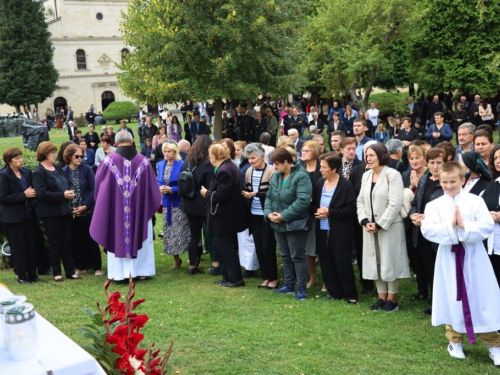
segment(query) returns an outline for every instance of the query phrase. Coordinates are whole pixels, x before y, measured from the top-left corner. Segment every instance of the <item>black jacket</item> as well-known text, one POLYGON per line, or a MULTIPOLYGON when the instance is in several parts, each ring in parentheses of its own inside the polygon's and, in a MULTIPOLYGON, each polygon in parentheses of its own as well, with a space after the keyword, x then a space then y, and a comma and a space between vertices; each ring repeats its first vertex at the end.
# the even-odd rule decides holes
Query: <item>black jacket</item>
POLYGON ((142 126, 141 125, 138 129, 139 138, 141 143, 145 143, 148 138, 152 140, 152 139, 156 134, 158 130, 157 126, 153 125, 149 127, 146 125, 142 126))
POLYGON ((366 170, 366 164, 356 159, 355 162, 357 161, 360 162, 356 167, 353 162, 353 164, 350 175, 349 180, 353 186, 355 193, 355 194, 357 198, 359 194, 361 189, 362 181, 362 177, 366 170))
MULTIPOLYGON (((10 167, 7 167, 0 172, 0 222, 5 223, 20 223, 23 221, 25 214, 25 208, 27 204, 35 204, 36 199, 27 199, 19 180, 10 167)), ((27 168, 23 168, 19 171, 24 177, 29 188, 32 187, 32 172, 27 168)), ((29 236, 34 234, 25 234, 29 236)))
POLYGON ((180 208, 186 214, 205 217, 207 213, 207 205, 205 200, 199 193, 202 186, 208 189, 211 183, 214 173, 214 168, 208 159, 206 159, 195 167, 186 160, 183 165, 182 170, 183 171, 187 170, 189 165, 189 170, 192 171, 196 194, 195 198, 182 198, 180 208))
POLYGON ((459 111, 457 110, 454 112, 452 120, 453 120, 453 131, 456 132, 458 131, 459 126, 467 122, 469 118, 469 115, 467 111, 462 109, 462 111, 459 111), (460 122, 456 121, 459 119, 463 120, 460 122))
POLYGON ((405 171, 404 164, 401 162, 397 160, 391 158, 389 162, 388 167, 395 169, 399 172, 402 173, 405 171))
POLYGON ((309 126, 316 125, 318 129, 319 132, 322 133, 324 128, 324 125, 322 121, 318 117, 318 119, 315 124, 314 120, 312 120, 309 122, 309 126))
POLYGON ((240 169, 228 158, 218 168, 207 192, 205 198, 208 208, 207 219, 209 232, 215 234, 235 234, 247 229, 247 222, 245 213, 247 209, 245 198, 242 196, 243 186, 240 169))
POLYGON ((252 128, 253 134, 253 138, 255 142, 259 142, 260 141, 260 137, 267 129, 267 119, 263 118, 259 122, 257 119, 253 119, 253 124, 252 128))
MULTIPOLYGON (((79 168, 79 179, 80 193, 82 196, 82 205, 86 206, 88 210, 93 210, 95 205, 94 196, 95 180, 95 176, 90 166, 82 163, 79 168)), ((71 170, 69 166, 63 167, 63 172, 64 172, 68 181, 71 181, 71 170)))
MULTIPOLYGON (((425 190, 428 181, 431 175, 430 173, 429 173, 422 176, 419 181, 416 191, 414 199, 412 202, 412 206, 408 215, 408 217, 416 213, 424 213, 421 212, 425 190)), ((430 197, 429 202, 434 200, 444 195, 443 189, 439 183, 433 190, 430 197)), ((419 227, 412 225, 412 238, 413 246, 416 247, 418 240, 418 233, 420 229, 419 227)))
POLYGON ((469 192, 470 193, 479 196, 486 188, 489 184, 491 182, 487 178, 481 177, 480 178, 475 184, 469 192))
MULTIPOLYGON (((328 219, 330 228, 328 235, 328 243, 333 252, 334 259, 350 259, 351 255, 352 243, 354 235, 354 229, 353 222, 356 218, 356 194, 352 185, 349 181, 340 176, 335 191, 328 207, 329 211, 328 219)), ((321 197, 325 179, 321 178, 313 185, 312 198, 310 212, 314 214, 320 206, 321 197)), ((319 220, 316 225, 316 232, 321 231, 319 220)))
MULTIPOLYGON (((33 174, 33 186, 36 192, 38 200, 37 211, 39 217, 52 217, 66 215, 71 213, 70 205, 70 201, 64 198, 64 192, 61 192, 55 180, 43 166, 40 163, 36 168, 33 174)), ((54 165, 55 169, 63 178, 67 180, 66 176, 60 166, 54 165)), ((68 181, 68 190, 73 190, 73 185, 71 181, 68 181)))

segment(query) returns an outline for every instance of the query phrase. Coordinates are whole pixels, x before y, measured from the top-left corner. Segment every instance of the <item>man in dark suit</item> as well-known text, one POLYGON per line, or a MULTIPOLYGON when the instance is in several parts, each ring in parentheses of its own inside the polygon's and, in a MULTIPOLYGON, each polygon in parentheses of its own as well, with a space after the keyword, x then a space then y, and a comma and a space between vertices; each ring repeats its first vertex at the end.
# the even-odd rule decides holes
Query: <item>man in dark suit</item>
POLYGON ((182 139, 184 140, 180 140, 178 144, 179 151, 179 155, 180 155, 182 160, 185 161, 187 156, 189 152, 190 147, 190 143, 186 140, 182 139))
POLYGON ((71 106, 69 106, 67 110, 66 117, 68 122, 71 121, 73 121, 74 117, 74 113, 71 108, 71 106))
POLYGON ((152 122, 152 118, 148 116, 147 118, 146 116, 146 123, 144 126, 140 126, 139 129, 141 130, 140 135, 140 143, 141 151, 144 146, 146 142, 147 139, 152 139, 156 134, 158 130, 157 126, 153 125, 152 122))
POLYGON ((479 108, 480 96, 475 94, 474 98, 474 102, 471 104, 470 109, 470 114, 469 116, 474 124, 477 126, 481 123, 481 116, 479 116, 479 108))
POLYGON ((252 130, 253 141, 255 142, 259 142, 260 138, 261 135, 266 131, 267 127, 267 120, 262 118, 262 115, 260 111, 256 111, 256 117, 253 121, 252 130))
POLYGON ((287 134, 289 129, 290 129, 292 117, 292 108, 290 107, 287 108, 287 113, 283 118, 283 126, 284 124, 285 133, 287 134))
POLYGON ((193 142, 200 136, 202 135, 206 135, 207 134, 206 123, 201 121, 200 118, 200 113, 196 112, 194 116, 194 120, 191 122, 190 131, 193 142))
POLYGON ((303 138, 302 137, 302 132, 303 128, 307 125, 307 123, 304 119, 304 117, 298 115, 298 111, 297 108, 293 108, 292 111, 292 117, 290 121, 290 129, 295 129, 298 131, 299 137, 303 138))
POLYGON ((140 120, 141 118, 147 114, 144 112, 142 107, 139 107, 139 110, 137 114, 137 120, 141 121, 140 120))
POLYGON ((296 128, 292 128, 288 131, 288 135, 293 142, 294 142, 297 153, 300 158, 301 154, 301 151, 303 146, 305 142, 304 140, 299 139, 299 133, 297 129, 296 128))

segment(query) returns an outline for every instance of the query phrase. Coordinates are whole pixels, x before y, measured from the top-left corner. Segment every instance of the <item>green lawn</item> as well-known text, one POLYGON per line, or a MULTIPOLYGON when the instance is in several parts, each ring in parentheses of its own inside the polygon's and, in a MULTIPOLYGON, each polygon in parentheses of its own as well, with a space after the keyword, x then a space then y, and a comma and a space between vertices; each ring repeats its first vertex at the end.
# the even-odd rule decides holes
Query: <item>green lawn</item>
MULTIPOLYGON (((147 299, 136 311, 149 314, 150 321, 144 329, 146 345, 154 341, 157 348, 167 348, 171 339, 175 340, 174 352, 168 366, 169 374, 225 374, 303 374, 485 374, 497 372, 483 344, 465 345, 466 361, 452 359, 447 353, 443 327, 435 328, 430 326, 430 318, 419 314, 427 306, 426 302, 410 302, 410 295, 416 292, 416 285, 408 279, 401 282, 400 311, 395 313, 371 312, 367 307, 374 302, 374 298, 362 295, 358 305, 348 305, 344 302, 321 299, 321 283, 308 290, 308 300, 296 302, 292 296, 276 295, 271 291, 255 288, 260 282, 256 279, 249 279, 245 288, 228 289, 213 285, 213 281, 218 279, 207 274, 192 276, 186 274, 188 258, 186 253, 182 255, 183 264, 180 270, 172 270, 173 257, 160 256, 162 249, 161 238, 155 241, 157 275, 150 280, 138 282, 136 289, 137 297, 147 299)), ((85 343, 77 329, 88 322, 88 317, 81 308, 95 308, 95 301, 106 303, 102 287, 106 278, 85 274, 81 282, 54 283, 50 277, 42 276, 44 283, 23 286, 16 282, 12 271, 0 271, 0 281, 8 286, 14 293, 25 294, 40 314, 78 343, 85 343)), ((21 146, 20 138, 0 139, 0 151, 9 146, 21 146)), ((66 140, 67 135, 51 133, 51 138, 58 144, 66 140)), ((125 291, 128 286, 121 284, 112 284, 109 291, 125 291)), ((205 270, 211 265, 207 254, 201 262, 205 270)), ((158 215, 156 234, 160 231, 161 219, 158 215)))

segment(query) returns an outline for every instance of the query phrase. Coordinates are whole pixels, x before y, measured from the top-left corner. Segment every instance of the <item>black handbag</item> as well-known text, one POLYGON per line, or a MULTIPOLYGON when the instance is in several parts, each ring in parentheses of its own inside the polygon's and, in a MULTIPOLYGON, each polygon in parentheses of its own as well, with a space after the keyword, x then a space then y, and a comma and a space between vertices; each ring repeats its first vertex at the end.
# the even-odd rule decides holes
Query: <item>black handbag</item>
MULTIPOLYGON (((308 223, 309 217, 308 213, 307 211, 305 217, 299 217, 287 223, 285 223, 287 233, 288 232, 305 232, 309 231, 308 223)), ((281 189, 282 188, 278 187, 278 203, 280 211, 282 212, 283 210, 281 203, 280 195, 281 189)))

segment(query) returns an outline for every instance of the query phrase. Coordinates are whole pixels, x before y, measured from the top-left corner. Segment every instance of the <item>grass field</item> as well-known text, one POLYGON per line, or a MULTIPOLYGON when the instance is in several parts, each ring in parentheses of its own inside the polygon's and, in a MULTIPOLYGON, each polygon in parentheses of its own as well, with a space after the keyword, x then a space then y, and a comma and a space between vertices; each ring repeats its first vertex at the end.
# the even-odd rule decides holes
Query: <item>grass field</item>
MULTIPOLYGON (((429 318, 419 313, 428 306, 426 302, 414 302, 410 300, 411 294, 416 292, 416 284, 408 279, 401 281, 400 311, 395 313, 371 312, 368 308, 376 299, 361 294, 359 305, 348 305, 344 302, 321 299, 321 281, 308 291, 308 300, 296 302, 292 296, 275 295, 272 291, 257 289, 259 279, 247 279, 247 287, 234 289, 217 287, 213 282, 218 279, 208 274, 192 276, 186 274, 188 259, 186 253, 182 255, 183 263, 181 269, 172 270, 173 257, 161 256, 162 248, 161 238, 155 241, 157 275, 150 280, 138 282, 136 289, 137 298, 147 298, 137 311, 149 315, 150 320, 143 330, 146 345, 154 341, 157 348, 167 348, 171 339, 175 341, 174 352, 168 365, 169 375, 177 371, 181 374, 270 374, 325 374, 490 374, 499 372, 493 365, 483 344, 465 345, 466 360, 452 359, 447 353, 443 327, 431 327, 429 318)), ((82 308, 95 309, 95 300, 105 304, 103 287, 106 278, 85 274, 81 282, 54 283, 50 277, 42 276, 44 283, 23 286, 16 282, 12 271, 0 271, 0 281, 8 286, 13 293, 26 295, 37 311, 77 343, 86 343, 77 329, 89 321, 82 308)), ((0 151, 9 146, 21 146, 20 138, 0 139, 0 151)), ((66 135, 51 133, 51 138, 57 145, 68 139, 66 135)), ((125 292, 127 285, 114 283, 109 289, 125 292)), ((203 268, 208 269, 210 262, 207 254, 202 261, 203 268)), ((160 231, 161 219, 158 215, 156 234, 160 231)), ((106 260, 103 255, 104 270, 106 260)))

